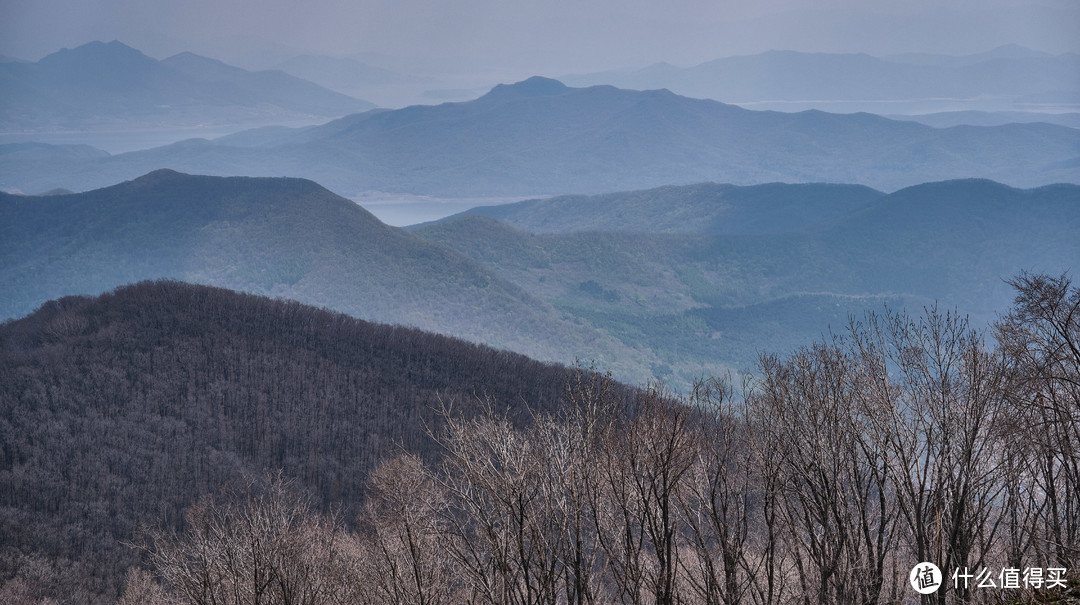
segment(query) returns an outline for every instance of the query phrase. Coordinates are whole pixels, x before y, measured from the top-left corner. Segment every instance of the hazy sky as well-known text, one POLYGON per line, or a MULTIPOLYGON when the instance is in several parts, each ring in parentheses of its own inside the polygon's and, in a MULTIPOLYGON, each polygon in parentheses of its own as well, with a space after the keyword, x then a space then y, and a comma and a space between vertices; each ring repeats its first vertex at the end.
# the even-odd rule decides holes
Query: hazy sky
POLYGON ((265 67, 297 53, 358 55, 377 65, 415 70, 504 73, 509 76, 541 73, 547 75, 639 66, 661 61, 687 66, 719 57, 778 49, 831 52, 866 52, 877 55, 905 52, 968 54, 1011 42, 1053 53, 1080 51, 1080 2, 1074 0, 695 0, 137 0, 0 0, 0 54, 34 60, 63 47, 73 47, 92 40, 118 39, 160 59, 186 49, 250 67, 265 67))

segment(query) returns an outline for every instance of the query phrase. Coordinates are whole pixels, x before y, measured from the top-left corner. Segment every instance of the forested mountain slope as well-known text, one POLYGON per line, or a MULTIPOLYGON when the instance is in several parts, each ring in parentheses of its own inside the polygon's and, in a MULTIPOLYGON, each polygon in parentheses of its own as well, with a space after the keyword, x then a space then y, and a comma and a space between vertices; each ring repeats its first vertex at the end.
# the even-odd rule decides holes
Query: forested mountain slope
POLYGON ((601 332, 581 329, 543 302, 461 254, 381 222, 358 205, 306 180, 203 177, 160 170, 124 184, 80 194, 34 197, 0 196, 0 317, 16 317, 27 313, 46 300, 70 294, 96 294, 120 285, 145 279, 172 278, 292 299, 323 306, 369 320, 410 325, 522 352, 537 358, 570 363, 577 357, 595 360, 626 375, 641 369, 649 354, 632 351, 601 332))
POLYGON ((527 418, 526 405, 537 411, 555 409, 571 371, 510 353, 412 329, 373 324, 312 307, 208 287, 161 281, 127 286, 99 297, 70 297, 50 302, 28 317, 0 325, 0 587, 16 576, 68 602, 107 602, 118 593, 125 568, 140 559, 126 543, 140 527, 177 527, 187 506, 249 473, 280 469, 311 494, 320 508, 343 507, 346 521, 353 519, 367 474, 379 460, 402 449, 431 453, 427 429, 437 429, 439 402, 454 403, 458 412, 470 412, 485 395, 512 410, 511 417, 527 418))
POLYGON ((679 186, 670 185, 653 189, 593 195, 572 195, 489 206, 480 206, 436 222, 447 222, 461 216, 475 215, 491 217, 518 229, 534 233, 559 233, 592 231, 621 232, 739 234, 791 232, 824 225, 843 218, 881 198, 886 194, 864 186, 814 183, 799 185, 779 183, 745 186, 711 183, 679 186))
POLYGON ((1010 289, 1003 279, 1026 269, 1059 274, 1080 267, 1080 186, 1063 184, 1023 190, 982 179, 927 183, 886 195, 861 188, 780 184, 741 188, 719 185, 701 185, 586 197, 563 197, 471 211, 468 215, 412 229, 414 233, 468 254, 527 291, 615 335, 628 345, 647 346, 664 360, 657 374, 683 369, 684 381, 714 363, 750 369, 761 351, 783 351, 846 325, 849 316, 888 306, 915 310, 934 302, 972 314, 975 324, 984 325, 1010 304, 1010 289), (663 221, 660 216, 683 217, 677 221, 663 221), (501 217, 516 228, 488 217, 501 217))

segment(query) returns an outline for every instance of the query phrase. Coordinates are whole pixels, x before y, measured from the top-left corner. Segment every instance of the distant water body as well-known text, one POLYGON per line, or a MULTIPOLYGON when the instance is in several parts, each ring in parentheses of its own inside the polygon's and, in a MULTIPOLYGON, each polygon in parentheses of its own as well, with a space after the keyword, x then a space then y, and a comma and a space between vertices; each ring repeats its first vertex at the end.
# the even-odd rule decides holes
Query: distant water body
POLYGON ((444 198, 397 196, 384 198, 372 196, 352 199, 358 204, 373 214, 383 222, 391 226, 402 227, 436 220, 480 206, 488 206, 505 204, 544 196, 497 198, 444 198))

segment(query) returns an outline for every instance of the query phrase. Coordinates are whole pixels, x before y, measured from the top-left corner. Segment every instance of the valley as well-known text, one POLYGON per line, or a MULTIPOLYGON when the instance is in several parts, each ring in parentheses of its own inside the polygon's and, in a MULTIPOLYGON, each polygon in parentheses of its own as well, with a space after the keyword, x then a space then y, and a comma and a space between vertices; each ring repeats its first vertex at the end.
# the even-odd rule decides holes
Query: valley
POLYGON ((0 310, 9 317, 20 317, 48 299, 75 294, 96 294, 142 279, 171 278, 303 301, 366 319, 435 331, 561 363, 590 362, 630 383, 660 378, 682 391, 700 374, 752 372, 760 353, 783 353, 845 326, 865 313, 939 306, 970 314, 976 326, 987 326, 1012 299, 1004 277, 1026 270, 1064 273, 1080 259, 1080 186, 1063 184, 1024 190, 981 179, 927 183, 890 194, 855 185, 689 185, 593 196, 557 197, 475 208, 461 215, 404 230, 385 225, 367 211, 307 180, 205 177, 158 170, 133 181, 86 193, 38 197, 0 196, 2 232, 0 284, 9 294, 0 310))

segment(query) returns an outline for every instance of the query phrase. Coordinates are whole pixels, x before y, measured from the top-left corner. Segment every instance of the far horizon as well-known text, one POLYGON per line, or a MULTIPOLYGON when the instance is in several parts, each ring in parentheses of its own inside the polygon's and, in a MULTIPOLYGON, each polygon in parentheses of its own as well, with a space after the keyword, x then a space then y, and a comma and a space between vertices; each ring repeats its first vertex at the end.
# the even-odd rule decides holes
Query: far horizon
MULTIPOLYGON (((750 64, 758 72, 751 77, 776 85, 804 69, 807 61, 813 62, 815 69, 844 69, 844 64, 866 59, 908 70, 926 68, 940 72, 991 60, 1039 60, 1077 63, 1077 53, 1051 54, 1011 42, 968 55, 915 53, 875 56, 864 53, 809 53, 791 50, 770 50, 749 55, 731 55, 684 67, 666 62, 603 71, 554 74, 534 72, 516 80, 496 80, 491 75, 449 74, 434 79, 383 71, 348 58, 332 65, 328 57, 306 56, 310 64, 307 69, 279 66, 292 76, 308 80, 328 89, 389 109, 474 100, 500 85, 520 82, 532 77, 552 78, 576 89, 604 83, 631 90, 667 89, 689 98, 712 99, 754 110, 767 110, 793 113, 814 109, 837 114, 867 112, 892 118, 913 119, 939 128, 958 124, 989 125, 1040 120, 1075 127, 1080 126, 1080 71, 1072 78, 1057 82, 1062 90, 1054 101, 1019 103, 1010 95, 974 93, 956 98, 940 95, 870 98, 853 96, 829 97, 828 82, 865 80, 867 73, 855 72, 829 75, 823 93, 782 96, 758 90, 758 95, 730 85, 730 78, 746 78, 745 67, 750 64), (374 74, 367 83, 347 82, 365 70, 374 74), (960 116, 964 112, 975 111, 994 115, 960 116), (341 68, 336 73, 327 66, 341 68)), ((323 124, 334 117, 296 115, 258 122, 206 123, 182 127, 165 121, 154 127, 100 123, 86 129, 60 128, 13 129, 0 121, 0 143, 35 142, 54 144, 86 144, 114 154, 147 149, 193 138, 213 139, 263 125, 299 127, 323 124)), ((124 47, 163 64, 182 56, 195 56, 230 65, 226 60, 186 50, 167 56, 154 55, 123 40, 95 40, 70 48, 56 49, 45 57, 88 51, 96 47, 124 47)), ((940 81, 943 73, 926 72, 940 81)), ((761 82, 749 81, 749 85, 760 87, 761 82)))
POLYGON ((448 6, 425 0, 410 0, 404 3, 372 0, 357 4, 331 0, 314 0, 301 6, 281 1, 260 3, 257 11, 242 0, 197 0, 179 5, 141 0, 45 1, 12 0, 0 10, 0 54, 32 61, 61 48, 71 48, 92 40, 121 40, 159 59, 187 50, 249 69, 264 69, 301 54, 348 57, 385 69, 425 75, 472 74, 512 82, 534 74, 552 75, 642 67, 661 62, 688 66, 723 57, 750 55, 773 49, 789 49, 802 52, 865 53, 880 57, 906 53, 971 55, 1012 43, 1052 54, 1080 51, 1080 6, 1068 0, 954 0, 946 5, 932 0, 915 0, 901 4, 882 0, 826 0, 810 3, 800 0, 718 3, 684 0, 662 6, 646 2, 626 3, 604 0, 581 3, 519 2, 512 5, 485 0, 467 0, 448 6))
MULTIPOLYGON (((970 58, 982 56, 1011 56, 1028 55, 1059 56, 1063 55, 1080 54, 1080 48, 1056 52, 1013 42, 1006 42, 967 52, 916 52, 874 53, 861 50, 841 51, 823 51, 803 50, 787 47, 778 47, 752 52, 717 56, 698 61, 677 63, 666 60, 648 61, 616 67, 603 68, 597 72, 627 72, 668 67, 682 69, 699 66, 717 60, 773 54, 795 53, 813 55, 865 55, 884 60, 904 62, 935 58, 970 58)), ((98 38, 71 45, 58 47, 30 58, 0 53, 0 62, 33 63, 60 52, 69 51, 96 44, 106 45, 116 43, 137 50, 148 57, 158 60, 189 54, 229 63, 226 59, 210 54, 205 54, 189 49, 160 53, 154 53, 129 40, 116 38, 110 39, 98 38)), ((342 54, 330 52, 317 54, 305 53, 289 57, 290 59, 311 58, 326 58, 361 63, 365 60, 355 54, 342 54)), ((239 62, 232 65, 252 71, 267 70, 273 67, 246 66, 239 62)), ((564 75, 581 75, 595 72, 579 71, 566 71, 564 75)), ((554 79, 559 76, 545 75, 554 79)), ((539 72, 531 75, 543 75, 539 72)))

